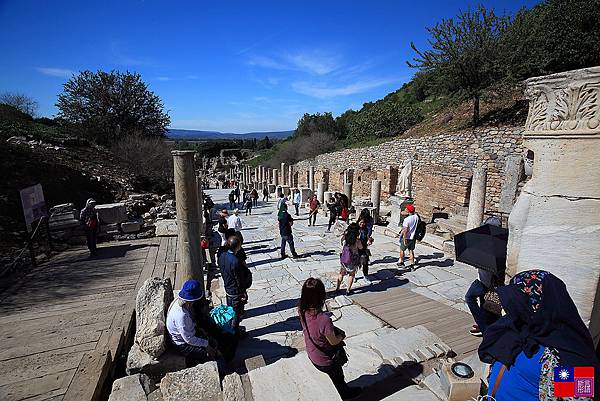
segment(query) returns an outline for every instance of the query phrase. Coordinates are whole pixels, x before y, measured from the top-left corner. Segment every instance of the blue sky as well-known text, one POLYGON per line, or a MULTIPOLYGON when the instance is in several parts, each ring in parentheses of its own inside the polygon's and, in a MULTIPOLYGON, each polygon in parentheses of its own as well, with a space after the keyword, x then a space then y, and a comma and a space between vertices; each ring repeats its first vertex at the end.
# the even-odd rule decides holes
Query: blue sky
MULTIPOLYGON (((152 91, 162 98, 172 120, 171 128, 244 132, 294 129, 301 114, 330 111, 337 115, 350 108, 357 109, 365 102, 379 99, 408 81, 415 71, 405 65, 412 57, 411 40, 421 49, 428 44, 425 27, 478 3, 464 0, 396 1, 183 1, 0 0, 0 92, 13 91, 28 94, 39 101, 41 115, 51 116, 57 112, 54 105, 65 81, 75 72, 82 70, 126 70, 139 72, 152 91)), ((523 6, 532 7, 536 0, 499 0, 483 2, 486 6, 511 13, 523 6)))

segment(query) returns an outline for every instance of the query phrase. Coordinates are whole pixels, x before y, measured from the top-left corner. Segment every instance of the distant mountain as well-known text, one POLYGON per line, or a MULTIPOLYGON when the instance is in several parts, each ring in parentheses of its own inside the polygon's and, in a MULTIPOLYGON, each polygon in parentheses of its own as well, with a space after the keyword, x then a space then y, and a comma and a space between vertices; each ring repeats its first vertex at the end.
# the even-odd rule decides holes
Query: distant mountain
POLYGON ((230 133, 224 133, 213 131, 186 130, 182 129, 169 129, 167 135, 168 138, 173 139, 207 140, 211 139, 216 140, 247 139, 258 139, 256 140, 264 139, 266 135, 271 139, 285 139, 292 135, 294 131, 257 132, 253 132, 240 134, 230 133))

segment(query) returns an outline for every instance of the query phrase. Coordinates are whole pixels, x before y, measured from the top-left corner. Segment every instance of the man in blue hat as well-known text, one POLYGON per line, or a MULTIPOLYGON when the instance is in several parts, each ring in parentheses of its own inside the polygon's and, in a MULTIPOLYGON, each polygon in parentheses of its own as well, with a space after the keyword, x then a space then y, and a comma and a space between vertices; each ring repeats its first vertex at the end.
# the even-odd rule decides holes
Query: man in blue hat
POLYGON ((193 316, 193 303, 204 298, 204 292, 202 287, 198 281, 194 280, 188 280, 184 284, 176 299, 170 306, 167 315, 167 328, 171 341, 180 353, 195 364, 205 362, 216 357, 217 351, 209 343, 209 341, 196 335, 196 326, 193 316))

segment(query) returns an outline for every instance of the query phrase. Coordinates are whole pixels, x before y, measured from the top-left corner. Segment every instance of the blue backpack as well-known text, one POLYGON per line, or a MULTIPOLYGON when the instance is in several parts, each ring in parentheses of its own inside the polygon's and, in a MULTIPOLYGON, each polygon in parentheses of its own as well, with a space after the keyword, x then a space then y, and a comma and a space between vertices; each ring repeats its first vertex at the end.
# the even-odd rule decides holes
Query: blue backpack
POLYGON ((214 307, 209 313, 210 316, 217 325, 226 332, 231 334, 235 334, 235 331, 232 325, 232 321, 235 316, 235 313, 232 307, 225 305, 221 305, 214 307))

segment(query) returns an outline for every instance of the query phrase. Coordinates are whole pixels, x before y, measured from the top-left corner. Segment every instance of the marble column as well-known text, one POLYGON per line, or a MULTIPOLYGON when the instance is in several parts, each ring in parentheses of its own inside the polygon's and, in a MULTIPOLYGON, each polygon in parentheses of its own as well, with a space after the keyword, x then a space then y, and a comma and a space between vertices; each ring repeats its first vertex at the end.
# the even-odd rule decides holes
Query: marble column
POLYGON ((190 279, 198 280, 203 285, 203 274, 201 262, 200 234, 201 230, 201 217, 199 213, 198 186, 195 173, 194 156, 196 151, 186 151, 178 150, 172 151, 174 166, 174 177, 177 218, 179 263, 178 264, 178 284, 190 279))
POLYGON ((345 183, 344 184, 344 194, 348 197, 349 207, 352 205, 352 182, 347 182, 345 183))
POLYGON ((309 174, 308 185, 309 189, 314 192, 315 188, 314 182, 315 168, 314 166, 310 166, 309 169, 309 174))
POLYGON ((509 216, 509 236, 507 270, 509 275, 532 269, 547 270, 564 281, 583 321, 587 324, 596 344, 600 338, 600 157, 600 66, 527 79, 525 94, 529 101, 529 113, 525 124, 523 147, 532 150, 534 154, 533 173, 531 178, 523 188, 509 216))
POLYGON ((323 205, 324 203, 325 183, 323 182, 319 182, 318 185, 317 197, 319 202, 323 205))
POLYGON ((374 218, 376 219, 379 214, 380 207, 381 193, 381 187, 382 183, 381 180, 372 180, 371 191, 371 201, 373 205, 374 209, 374 218))
POLYGON ((273 183, 276 187, 279 186, 279 178, 278 174, 280 172, 276 169, 273 169, 273 183))
POLYGON ((505 162, 503 182, 502 185, 499 206, 499 211, 509 214, 512 209, 520 180, 523 175, 523 157, 520 155, 516 155, 507 157, 505 162))
POLYGON ((295 186, 293 172, 293 166, 291 165, 289 165, 288 170, 288 184, 290 187, 291 188, 295 186))
POLYGON ((467 221, 467 230, 469 230, 480 226, 482 222, 485 208, 485 202, 487 178, 487 167, 479 167, 473 169, 471 188, 469 202, 467 221))
POLYGON ((283 162, 281 164, 281 184, 284 185, 289 185, 287 184, 286 175, 286 164, 287 163, 283 162))

